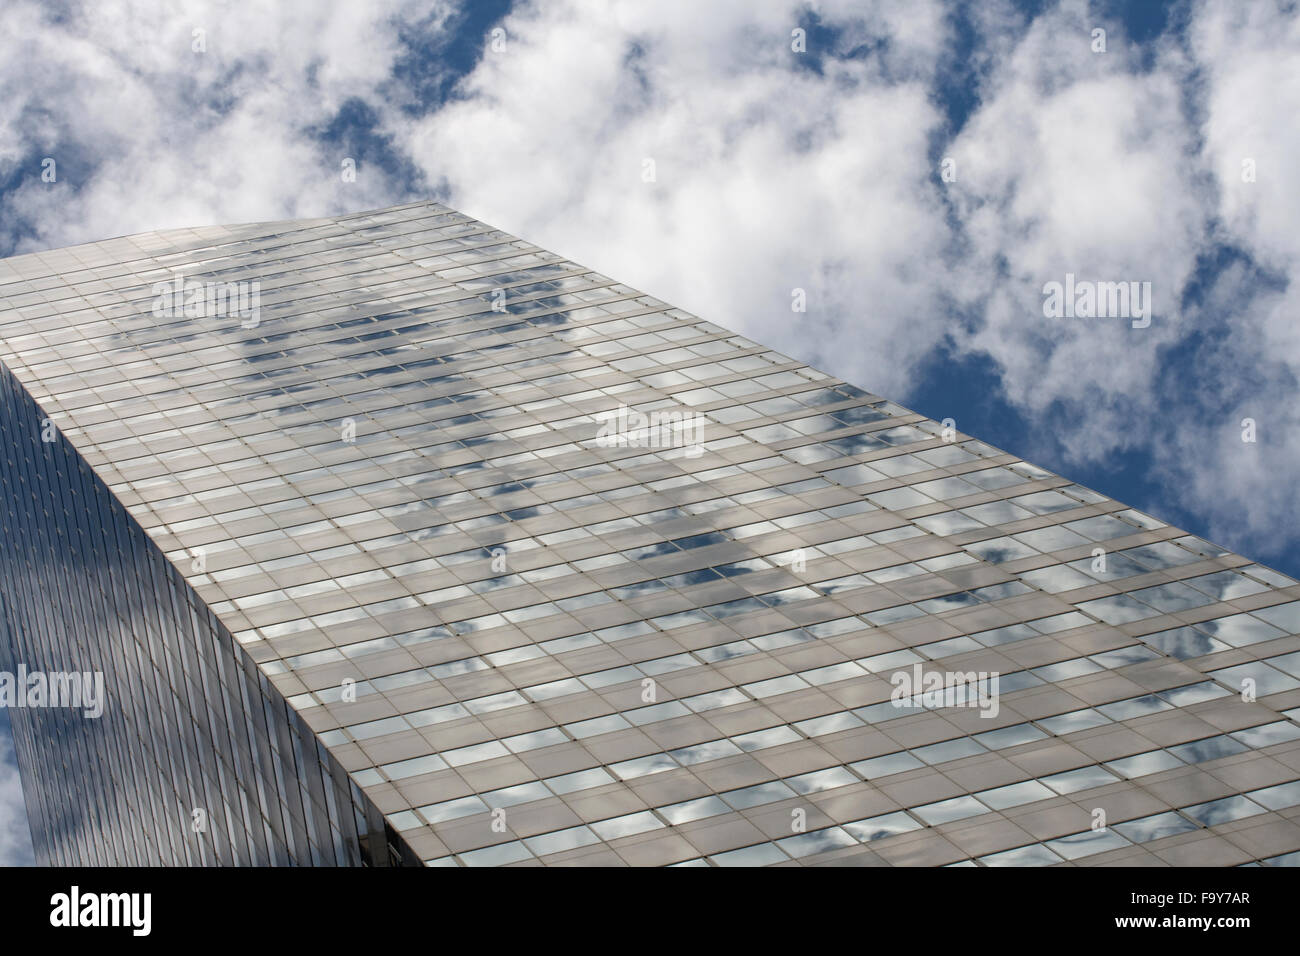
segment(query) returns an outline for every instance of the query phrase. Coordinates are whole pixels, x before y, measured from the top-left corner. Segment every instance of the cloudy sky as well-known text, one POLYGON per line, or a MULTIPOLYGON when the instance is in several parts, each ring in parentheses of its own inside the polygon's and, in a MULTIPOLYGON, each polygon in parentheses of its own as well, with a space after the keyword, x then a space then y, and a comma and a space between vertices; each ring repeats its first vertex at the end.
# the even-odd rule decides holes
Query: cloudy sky
MULTIPOLYGON (((0 256, 176 226, 325 216, 431 197, 903 404, 1276 568, 1300 576, 1300 547, 1291 525, 1300 503, 1300 195, 1300 12, 1294 2, 1061 2, 896 0, 792 3, 779 0, 599 0, 283 3, 6 0, 0 11, 0 256), (1044 316, 1044 287, 1072 275, 1081 282, 1150 282, 1151 319, 1044 316), (791 311, 795 289, 806 295, 806 312, 791 311)), ((20 861, 30 852, 13 772, 0 774, 0 859, 20 861)))

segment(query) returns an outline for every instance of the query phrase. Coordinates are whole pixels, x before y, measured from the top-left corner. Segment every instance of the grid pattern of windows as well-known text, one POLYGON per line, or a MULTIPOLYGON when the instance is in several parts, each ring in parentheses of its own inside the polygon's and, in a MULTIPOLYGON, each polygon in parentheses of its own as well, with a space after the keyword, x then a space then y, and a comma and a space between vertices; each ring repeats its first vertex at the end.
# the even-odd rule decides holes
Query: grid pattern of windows
POLYGON ((1292 863, 1300 842, 1300 584, 1116 502, 435 203, 329 219, 150 234, 0 261, 0 358, 159 551, 195 601, 300 718, 417 857, 430 865, 580 864, 685 865, 821 864, 1292 863), (992 701, 895 693, 911 675, 999 675, 992 701), (213 311, 211 293, 170 311, 157 305, 177 276, 228 292, 257 283, 252 312, 213 311))

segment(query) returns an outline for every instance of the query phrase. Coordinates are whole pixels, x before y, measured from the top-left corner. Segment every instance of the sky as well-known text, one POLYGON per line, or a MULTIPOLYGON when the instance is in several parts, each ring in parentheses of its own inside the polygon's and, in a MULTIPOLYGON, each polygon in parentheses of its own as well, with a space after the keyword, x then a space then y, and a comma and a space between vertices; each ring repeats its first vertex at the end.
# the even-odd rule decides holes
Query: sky
MULTIPOLYGON (((1293 576, 1300 575, 1300 547, 1291 517, 1300 512, 1300 189, 1300 9, 1294 1, 891 0, 830 2, 635 0, 211 3, 66 2, 7 0, 0 10, 0 257, 169 227, 326 216, 424 199, 437 200, 835 375, 1293 576), (1132 283, 1149 292, 1147 317, 1046 316, 1052 283, 1132 283)), ((0 744, 0 863, 31 860, 6 726, 0 744)))

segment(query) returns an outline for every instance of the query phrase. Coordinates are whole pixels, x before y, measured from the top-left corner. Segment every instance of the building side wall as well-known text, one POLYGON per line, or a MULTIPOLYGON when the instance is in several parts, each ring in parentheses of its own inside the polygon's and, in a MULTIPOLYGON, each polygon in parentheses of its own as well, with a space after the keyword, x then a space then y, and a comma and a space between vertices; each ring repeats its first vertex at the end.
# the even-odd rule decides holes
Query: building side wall
POLYGON ((44 865, 376 865, 415 860, 374 807, 71 445, 53 432, 38 406, 6 368, 0 368, 0 669, 10 674, 103 673, 103 713, 92 718, 84 708, 11 706, 12 724, 37 861, 44 865))

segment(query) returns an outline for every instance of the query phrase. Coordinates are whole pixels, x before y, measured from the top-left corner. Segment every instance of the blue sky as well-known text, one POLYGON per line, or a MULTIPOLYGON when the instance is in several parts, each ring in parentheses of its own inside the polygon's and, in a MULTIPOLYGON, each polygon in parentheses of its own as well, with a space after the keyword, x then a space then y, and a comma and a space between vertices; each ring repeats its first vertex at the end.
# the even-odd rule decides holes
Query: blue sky
MULTIPOLYGON (((1294 2, 930 2, 545 2, 282 4, 176 2, 168 19, 132 2, 43 3, 15 0, 0 10, 0 256, 160 228, 325 215, 432 197, 865 387, 1280 570, 1300 576, 1300 549, 1290 517, 1300 511, 1300 292, 1300 200, 1293 179, 1300 162, 1300 15, 1294 2), (1045 318, 1043 286, 1070 274, 1087 281, 1151 283, 1153 315, 1144 329, 1122 318, 1045 318), (791 312, 793 289, 805 291, 807 312, 791 312), (44 159, 56 161, 57 181, 42 181, 44 159), (339 175, 344 159, 356 162, 355 182, 339 175), (1242 441, 1244 419, 1254 421, 1255 442, 1242 441)), ((0 789, 0 829, 22 830, 13 788, 0 789)), ((0 839, 9 860, 25 851, 0 839)))

